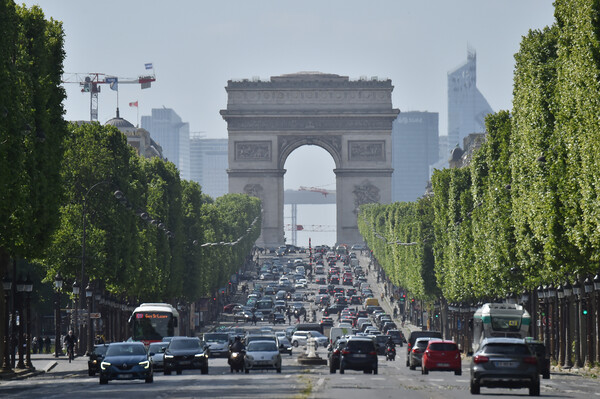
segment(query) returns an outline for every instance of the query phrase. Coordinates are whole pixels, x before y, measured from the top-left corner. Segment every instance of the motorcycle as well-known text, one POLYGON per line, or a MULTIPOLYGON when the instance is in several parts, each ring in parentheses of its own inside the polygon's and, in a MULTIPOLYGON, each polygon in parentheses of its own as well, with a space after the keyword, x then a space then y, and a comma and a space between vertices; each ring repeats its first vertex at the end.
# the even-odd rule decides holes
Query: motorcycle
POLYGON ((394 347, 388 346, 386 348, 385 354, 386 352, 386 361, 395 361, 396 351, 394 347))
POLYGON ((228 362, 230 366, 230 371, 232 374, 234 370, 237 372, 244 371, 244 360, 245 352, 243 351, 234 351, 229 353, 228 362))

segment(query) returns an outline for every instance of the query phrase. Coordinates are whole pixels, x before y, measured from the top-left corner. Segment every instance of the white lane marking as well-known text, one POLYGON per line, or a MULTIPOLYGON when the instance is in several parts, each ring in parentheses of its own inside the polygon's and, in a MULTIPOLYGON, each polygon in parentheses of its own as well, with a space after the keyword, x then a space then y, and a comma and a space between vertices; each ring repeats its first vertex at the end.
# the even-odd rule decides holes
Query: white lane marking
POLYGON ((442 382, 446 380, 442 379, 429 379, 429 381, 436 382, 442 382))
POLYGON ((289 374, 285 376, 286 379, 291 377, 293 375, 289 374))
POLYGON ((386 379, 382 377, 372 377, 371 380, 374 380, 385 381, 386 379))
POLYGON ((470 381, 468 380, 466 380, 458 379, 454 381, 457 381, 455 382, 466 383, 470 381))
POLYGON ((355 380, 355 377, 343 377, 340 379, 345 380, 355 380))
POLYGON ((319 378, 316 384, 316 386, 317 388, 324 384, 325 379, 322 377, 323 378, 319 378))

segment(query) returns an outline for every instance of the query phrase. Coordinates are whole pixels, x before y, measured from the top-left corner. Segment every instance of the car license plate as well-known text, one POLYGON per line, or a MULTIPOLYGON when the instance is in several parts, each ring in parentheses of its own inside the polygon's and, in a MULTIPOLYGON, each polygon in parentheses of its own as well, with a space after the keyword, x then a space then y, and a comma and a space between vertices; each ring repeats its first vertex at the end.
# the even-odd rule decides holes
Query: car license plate
POLYGON ((494 362, 494 365, 499 368, 514 368, 518 366, 518 363, 516 362, 494 362))
POLYGON ((364 358, 368 355, 364 354, 355 354, 354 357, 360 358, 364 358))
POLYGON ((180 361, 180 364, 183 365, 189 365, 191 362, 187 360, 183 361, 180 361))
POLYGON ((437 366, 440 367, 449 367, 449 363, 438 363, 437 366))
POLYGON ((129 379, 131 376, 128 374, 118 374, 117 377, 117 379, 129 379))

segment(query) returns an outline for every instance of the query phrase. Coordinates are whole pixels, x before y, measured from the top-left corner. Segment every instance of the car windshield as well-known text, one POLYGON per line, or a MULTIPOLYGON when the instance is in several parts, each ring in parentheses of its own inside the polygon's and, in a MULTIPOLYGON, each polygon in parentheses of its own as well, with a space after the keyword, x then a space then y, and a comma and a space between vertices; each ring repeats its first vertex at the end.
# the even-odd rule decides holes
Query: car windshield
POLYGON ((204 334, 204 339, 207 343, 208 342, 227 343, 229 341, 229 337, 228 334, 224 334, 218 333, 219 334, 207 333, 209 334, 204 334))
POLYGON ((487 354, 497 354, 514 355, 512 354, 521 355, 526 355, 531 354, 527 346, 523 344, 523 345, 519 344, 501 343, 490 343, 483 348, 483 352, 487 354))
POLYGON ((427 347, 428 343, 428 341, 421 340, 416 342, 415 346, 422 349, 427 347))
POLYGON ((324 335, 319 332, 315 331, 311 331, 310 334, 313 337, 325 337, 324 335))
POLYGON ((169 346, 169 349, 195 349, 200 348, 200 341, 196 339, 179 339, 177 340, 172 340, 169 346))
POLYGON ((163 343, 155 343, 150 345, 148 349, 148 352, 158 353, 164 350, 168 345, 169 344, 163 343))
POLYGON ((458 350, 457 345, 453 343, 432 343, 429 345, 429 349, 435 351, 454 351, 458 350))
POLYGON ((106 353, 108 346, 109 345, 103 345, 101 346, 96 346, 94 349, 94 353, 97 355, 103 355, 106 353))
POLYGON ((277 349, 276 344, 272 342, 256 341, 251 343, 250 343, 247 348, 248 353, 249 352, 258 351, 277 351, 277 349))
POLYGON ((106 356, 123 356, 142 355, 146 355, 146 350, 143 344, 139 345, 110 345, 107 350, 106 356))

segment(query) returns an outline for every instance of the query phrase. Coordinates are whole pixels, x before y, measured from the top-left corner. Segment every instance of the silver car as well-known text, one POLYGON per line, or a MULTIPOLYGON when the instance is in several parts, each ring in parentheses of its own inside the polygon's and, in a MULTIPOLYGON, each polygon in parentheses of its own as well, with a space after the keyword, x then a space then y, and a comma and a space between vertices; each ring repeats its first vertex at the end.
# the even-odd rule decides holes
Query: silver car
POLYGON ((509 338, 487 338, 481 344, 478 350, 473 356, 471 362, 470 394, 480 394, 480 387, 499 388, 529 388, 529 396, 540 396, 540 383, 537 358, 523 339, 509 338))
POLYGON ((277 344, 273 341, 256 340, 249 343, 246 348, 245 361, 245 373, 248 374, 250 370, 275 369, 277 373, 281 373, 282 359, 277 344))
POLYGON ((414 346, 413 346, 409 355, 409 366, 410 370, 414 370, 418 367, 422 366, 421 360, 424 353, 428 345, 429 340, 434 339, 431 337, 422 337, 416 339, 414 346))
POLYGON ((153 366, 154 370, 163 370, 164 366, 164 353, 165 349, 169 344, 169 342, 154 342, 149 345, 148 350, 149 355, 152 361, 153 366))

